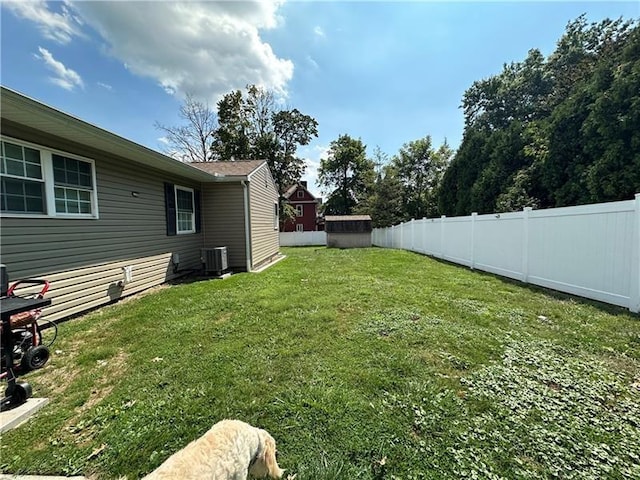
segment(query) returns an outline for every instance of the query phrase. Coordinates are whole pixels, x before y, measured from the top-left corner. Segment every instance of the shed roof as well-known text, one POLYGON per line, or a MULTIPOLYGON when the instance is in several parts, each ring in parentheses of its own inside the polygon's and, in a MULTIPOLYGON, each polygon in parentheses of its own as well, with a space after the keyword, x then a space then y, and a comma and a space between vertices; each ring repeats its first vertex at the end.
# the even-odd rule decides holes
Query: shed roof
POLYGON ((370 221, 371 217, 368 215, 342 215, 338 216, 325 216, 325 222, 346 221, 370 221))

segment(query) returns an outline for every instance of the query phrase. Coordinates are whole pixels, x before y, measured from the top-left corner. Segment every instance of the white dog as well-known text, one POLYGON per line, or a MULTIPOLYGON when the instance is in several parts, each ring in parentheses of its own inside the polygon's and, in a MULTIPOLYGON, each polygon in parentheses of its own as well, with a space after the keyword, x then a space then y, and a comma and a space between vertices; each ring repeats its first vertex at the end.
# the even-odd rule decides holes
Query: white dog
POLYGON ((272 436, 266 431, 237 420, 222 420, 214 425, 208 432, 168 458, 164 463, 144 478, 148 480, 246 480, 249 474, 257 478, 270 477, 280 479, 284 472, 276 463, 276 444, 272 436))

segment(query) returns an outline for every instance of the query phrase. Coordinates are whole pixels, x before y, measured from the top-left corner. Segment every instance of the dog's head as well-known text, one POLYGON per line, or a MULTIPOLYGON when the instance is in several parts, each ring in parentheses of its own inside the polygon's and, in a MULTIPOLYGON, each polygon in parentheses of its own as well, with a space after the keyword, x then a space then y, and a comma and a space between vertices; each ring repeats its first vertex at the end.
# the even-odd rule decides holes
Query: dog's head
POLYGON ((284 470, 279 467, 276 460, 276 443, 272 436, 267 432, 259 428, 258 433, 260 437, 260 450, 257 454, 255 463, 250 467, 249 472, 254 478, 262 478, 269 477, 277 479, 281 478, 284 472, 284 470))

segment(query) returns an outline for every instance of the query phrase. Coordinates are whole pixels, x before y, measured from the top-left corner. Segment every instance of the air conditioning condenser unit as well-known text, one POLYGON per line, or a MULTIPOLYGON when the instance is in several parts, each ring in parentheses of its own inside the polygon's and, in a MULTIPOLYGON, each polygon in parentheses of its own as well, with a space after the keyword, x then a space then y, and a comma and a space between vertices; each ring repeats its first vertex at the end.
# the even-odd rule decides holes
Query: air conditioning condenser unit
POLYGON ((223 272, 228 269, 227 247, 225 245, 224 247, 206 248, 201 249, 201 260, 205 273, 213 272, 219 275, 223 272))

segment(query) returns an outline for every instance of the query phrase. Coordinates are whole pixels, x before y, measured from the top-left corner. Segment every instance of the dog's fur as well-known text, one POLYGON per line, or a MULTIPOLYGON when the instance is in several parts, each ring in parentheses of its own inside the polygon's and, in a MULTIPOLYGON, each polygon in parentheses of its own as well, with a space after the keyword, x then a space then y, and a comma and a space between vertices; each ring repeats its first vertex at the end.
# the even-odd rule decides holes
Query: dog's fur
POLYGON ((275 440, 268 432, 237 420, 222 420, 216 424, 205 434, 168 458, 163 464, 144 478, 148 480, 246 480, 249 474, 256 478, 272 477, 277 479, 282 477, 284 471, 277 465, 275 440))

